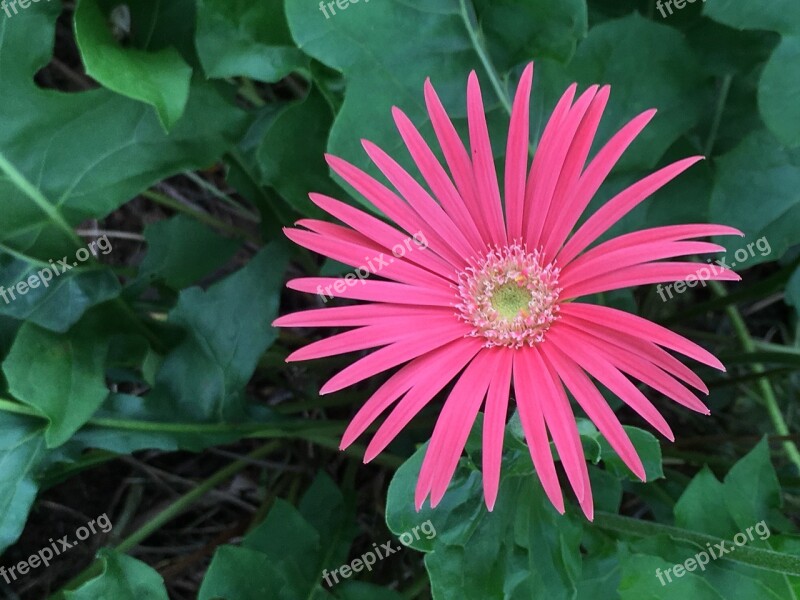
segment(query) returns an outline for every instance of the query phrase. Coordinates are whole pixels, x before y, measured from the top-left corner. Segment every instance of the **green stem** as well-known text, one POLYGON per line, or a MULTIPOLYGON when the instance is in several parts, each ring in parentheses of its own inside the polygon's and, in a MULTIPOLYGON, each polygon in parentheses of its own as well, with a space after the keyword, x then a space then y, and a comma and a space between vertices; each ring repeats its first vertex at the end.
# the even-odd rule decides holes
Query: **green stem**
MULTIPOLYGON (((648 537, 660 535, 666 535, 674 539, 696 544, 705 551, 709 543, 713 549, 718 543, 724 543, 726 548, 730 548, 734 546, 732 541, 676 527, 605 512, 596 512, 594 521, 594 525, 602 529, 618 533, 640 537, 648 537)), ((800 557, 794 556, 760 548, 744 546, 736 546, 734 551, 730 551, 719 558, 751 566, 756 568, 793 576, 800 576, 800 557)))
POLYGON ((182 212, 196 219, 201 222, 216 228, 238 238, 245 239, 259 245, 263 243, 259 238, 246 231, 218 219, 207 213, 185 205, 163 194, 150 190, 145 190, 141 195, 155 202, 178 212, 182 212))
POLYGON ((501 83, 487 51, 484 47, 479 37, 479 33, 467 5, 466 0, 460 0, 461 15, 472 43, 481 61, 499 100, 508 114, 510 115, 512 111, 511 102, 506 90, 501 83))
MULTIPOLYGON (((117 545, 114 550, 121 553, 127 552, 149 537, 167 523, 183 513, 202 497, 215 488, 252 464, 252 460, 262 458, 272 452, 279 446, 279 442, 271 442, 255 450, 242 459, 234 462, 215 473, 193 489, 177 499, 152 519, 117 545)), ((101 568, 100 563, 96 561, 63 587, 53 598, 63 598, 65 591, 72 590, 100 574, 101 568)))
POLYGON ((719 129, 732 82, 733 76, 728 73, 723 79, 718 99, 717 104, 708 139, 704 149, 704 155, 710 158, 719 129))
MULTIPOLYGON (((778 435, 785 436, 790 435, 790 431, 780 409, 770 380, 763 376, 756 381, 771 421, 778 435)), ((727 314, 745 352, 750 353, 756 352, 756 345, 737 307, 730 303, 725 309, 727 314)), ((791 461, 800 473, 800 452, 794 442, 790 440, 785 440, 782 445, 791 461)), ((723 285, 716 281, 709 281, 712 292, 723 298, 727 293, 723 285)), ((754 372, 762 375, 765 371, 764 365, 755 362, 752 366, 754 372)))

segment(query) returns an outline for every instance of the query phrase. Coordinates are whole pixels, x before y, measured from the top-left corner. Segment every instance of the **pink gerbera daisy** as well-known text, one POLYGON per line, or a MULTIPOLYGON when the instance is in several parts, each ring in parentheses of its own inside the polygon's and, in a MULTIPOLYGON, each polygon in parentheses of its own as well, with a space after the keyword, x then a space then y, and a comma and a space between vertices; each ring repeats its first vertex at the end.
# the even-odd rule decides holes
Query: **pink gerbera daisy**
MULTIPOLYGON (((551 503, 563 513, 564 503, 549 443, 552 438, 568 480, 586 516, 592 519, 593 505, 586 463, 567 390, 635 475, 645 480, 644 467, 624 429, 595 385, 601 383, 668 439, 675 439, 666 420, 630 379, 638 380, 693 411, 708 414, 707 408, 686 385, 708 394, 702 380, 665 348, 723 371, 722 363, 700 346, 641 317, 612 308, 574 301, 579 297, 637 285, 676 281, 698 274, 699 263, 662 260, 724 250, 721 246, 693 238, 742 233, 728 226, 700 224, 660 227, 629 233, 589 247, 624 215, 702 157, 688 158, 662 168, 616 195, 579 227, 577 221, 621 155, 656 113, 650 109, 630 121, 586 163, 610 89, 593 85, 575 100, 577 85, 571 85, 554 108, 529 168, 529 105, 533 68, 530 63, 522 74, 513 105, 506 151, 503 201, 501 197, 476 73, 470 73, 467 95, 470 152, 466 150, 429 80, 424 86, 427 109, 449 171, 442 166, 406 114, 394 107, 395 123, 428 189, 421 185, 378 146, 364 140, 365 151, 396 192, 340 158, 327 156, 330 167, 397 226, 337 200, 311 193, 311 201, 345 225, 304 218, 285 234, 299 245, 357 268, 358 278, 302 278, 289 281, 290 289, 364 301, 360 304, 304 311, 279 318, 274 325, 286 327, 348 327, 352 329, 302 347, 286 359, 293 362, 377 348, 332 377, 319 393, 332 393, 403 364, 360 408, 344 434, 341 446, 346 448, 386 410, 394 406, 367 446, 365 461, 373 459, 449 382, 456 380, 439 415, 419 475, 415 497, 418 510, 429 494, 434 507, 445 494, 478 411, 483 407, 483 483, 486 506, 492 510, 498 493, 503 439, 512 388, 535 470, 551 503), (426 247, 408 246, 409 235, 426 247), (382 278, 362 278, 369 271, 382 278)), ((728 268, 702 269, 706 279, 739 280, 728 268)))

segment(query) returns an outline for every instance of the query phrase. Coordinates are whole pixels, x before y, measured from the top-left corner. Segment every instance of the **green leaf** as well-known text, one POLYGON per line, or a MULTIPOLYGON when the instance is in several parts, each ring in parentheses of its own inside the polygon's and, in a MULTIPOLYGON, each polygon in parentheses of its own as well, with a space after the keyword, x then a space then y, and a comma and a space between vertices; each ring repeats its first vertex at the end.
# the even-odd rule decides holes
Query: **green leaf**
POLYGON ((148 245, 148 252, 141 264, 139 276, 144 278, 155 277, 162 280, 174 290, 179 290, 190 285, 224 265, 235 253, 239 246, 238 242, 221 236, 196 220, 184 215, 177 216, 145 227, 144 235, 148 245))
POLYGON ((277 316, 280 289, 289 254, 288 248, 281 242, 274 242, 264 248, 242 269, 204 291, 195 287, 182 291, 176 307, 170 313, 168 322, 186 330, 186 337, 165 359, 157 377, 157 384, 147 398, 149 406, 163 414, 165 420, 183 417, 189 420, 221 422, 242 421, 246 415, 244 389, 251 377, 261 355, 276 340, 277 332, 270 324, 277 316))
POLYGON ((127 555, 104 549, 98 555, 103 564, 103 573, 99 576, 84 584, 76 590, 65 594, 67 600, 91 600, 104 599, 125 600, 167 600, 168 598, 163 579, 156 570, 144 563, 127 555))
POLYGON ((22 402, 32 407, 50 422, 44 434, 47 446, 51 448, 64 444, 96 411, 108 395, 104 377, 107 345, 92 327, 80 324, 65 334, 56 334, 28 322, 21 327, 8 356, 3 363, 3 370, 9 385, 9 392, 22 402))
MULTIPOLYGON (((648 432, 635 427, 623 426, 644 465, 648 482, 664 477, 660 444, 656 438, 648 432)), ((602 451, 601 457, 607 469, 621 477, 626 477, 635 481, 639 481, 631 472, 614 450, 610 446, 604 437, 601 442, 602 451)))
MULTIPOLYGON (((320 473, 305 494, 298 510, 283 500, 276 500, 266 520, 246 536, 240 547, 223 546, 217 550, 201 587, 199 599, 232 598, 239 600, 261 600, 265 598, 303 598, 318 600, 333 597, 325 591, 328 585, 334 587, 347 578, 332 572, 344 564, 355 532, 352 526, 354 516, 352 506, 345 504, 342 494, 327 475, 320 473)), ((366 600, 382 598, 374 586, 355 585, 336 589, 337 596, 343 600, 366 600)))
POLYGON ((476 0, 474 4, 482 33, 486 36, 494 64, 501 72, 532 59, 551 58, 564 62, 568 61, 574 52, 578 41, 585 37, 588 29, 586 0, 541 0, 534 2, 522 0, 476 0))
MULTIPOLYGON (((14 101, 0 104, 0 118, 4 124, 0 134, 0 145, 5 155, 71 224, 103 217, 155 182, 178 172, 204 167, 218 159, 238 139, 247 124, 243 114, 211 84, 200 82, 192 84, 184 115, 167 136, 153 110, 148 106, 103 89, 74 93, 62 93, 40 88, 33 79, 38 70, 50 62, 55 34, 54 25, 61 8, 58 2, 39 2, 26 9, 24 19, 14 20, 14 27, 6 27, 0 41, 0 89, 14 89, 14 101), (57 146, 58 159, 52 155, 57 146)), ((0 224, 0 242, 25 255, 45 261, 64 254, 63 237, 42 210, 6 178, 0 176, 0 195, 3 199, 4 216, 0 224)))
POLYGON ((611 96, 598 132, 598 140, 607 140, 625 123, 644 110, 656 108, 659 112, 623 156, 618 165, 618 170, 653 167, 672 144, 699 121, 702 111, 696 97, 704 92, 705 83, 697 60, 683 36, 674 29, 643 18, 637 12, 627 17, 603 23, 592 28, 585 40, 580 44, 573 60, 567 68, 569 73, 584 85, 611 84, 611 96))
POLYGON ((37 478, 39 467, 45 456, 45 445, 44 430, 40 421, 3 412, 0 415, 0 554, 19 538, 26 523, 28 514, 38 492, 37 478))
POLYGON ((94 268, 76 268, 57 276, 53 276, 53 269, 40 264, 13 258, 9 255, 3 255, 0 259, 0 284, 0 294, 4 294, 8 299, 0 304, 0 313, 21 320, 25 320, 49 330, 61 333, 65 332, 78 322, 88 309, 119 296, 121 289, 119 282, 109 270, 94 268), (21 282, 37 284, 35 288, 28 286, 26 294, 21 294, 14 288, 21 282), (44 281, 51 276, 51 281, 44 281))
POLYGON ((246 0, 199 0, 196 45, 206 76, 217 78, 243 76, 266 82, 277 82, 294 71, 308 67, 308 58, 293 45, 284 14, 283 2, 250 2, 246 0))
POLYGON ((716 0, 703 4, 703 14, 716 21, 738 29, 759 29, 779 32, 785 34, 800 33, 800 8, 794 0, 773 0, 764 6, 735 0, 716 0))
POLYGON ((701 573, 685 572, 681 578, 673 577, 671 583, 664 575, 662 584, 658 578, 657 574, 671 568, 675 565, 655 556, 625 554, 621 562, 622 574, 619 590, 621 600, 640 600, 644 598, 651 600, 673 600, 677 598, 684 598, 694 600, 725 600, 727 599, 715 591, 711 584, 706 581, 701 573))
POLYGON ((725 477, 725 501, 733 519, 742 531, 747 527, 752 526, 761 521, 769 519, 772 512, 781 506, 781 491, 777 476, 770 460, 769 446, 765 438, 756 447, 738 462, 725 477), (749 491, 745 495, 744 490, 749 491))
POLYGON ((748 268, 760 263, 779 259, 788 248, 800 242, 800 230, 795 224, 800 221, 800 196, 796 193, 800 186, 800 151, 783 148, 771 134, 763 130, 754 132, 732 151, 718 159, 716 181, 711 201, 711 221, 727 224, 738 228, 745 233, 745 239, 726 237, 719 241, 728 251, 728 264, 739 261, 734 254, 751 243, 753 252, 744 252, 748 256, 746 264, 748 268), (754 198, 770 199, 768 201, 754 202, 754 198))
POLYGON ((324 155, 333 118, 332 111, 316 88, 312 88, 308 96, 302 101, 291 105, 276 116, 264 133, 257 155, 262 176, 262 183, 275 189, 300 215, 317 216, 323 213, 307 198, 310 191, 341 197, 343 191, 331 181, 324 155))
POLYGON ((759 108, 765 122, 772 132, 785 144, 790 147, 800 146, 800 103, 796 100, 800 94, 800 32, 796 35, 784 37, 764 68, 759 86, 758 95, 759 108))
POLYGON ((188 99, 192 69, 175 49, 169 48, 153 52, 132 48, 122 48, 115 38, 109 25, 106 8, 110 8, 110 3, 99 0, 78 0, 75 12, 75 26, 76 38, 87 73, 107 88, 125 96, 150 104, 155 108, 165 129, 170 130, 183 113, 188 99))

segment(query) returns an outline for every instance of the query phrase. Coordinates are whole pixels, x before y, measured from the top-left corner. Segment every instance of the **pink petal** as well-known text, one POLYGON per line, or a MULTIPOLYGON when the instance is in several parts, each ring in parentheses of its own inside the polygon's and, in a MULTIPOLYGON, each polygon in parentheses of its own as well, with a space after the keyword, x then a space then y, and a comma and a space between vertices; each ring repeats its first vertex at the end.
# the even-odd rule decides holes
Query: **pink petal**
POLYGON ((437 506, 444 495, 454 473, 475 419, 483 401, 493 375, 499 363, 500 354, 490 349, 483 349, 468 365, 450 393, 438 418, 420 473, 415 501, 419 502, 420 494, 424 502, 426 484, 430 481, 431 507, 437 506))
POLYGON ((424 335, 408 341, 401 341, 379 349, 345 368, 323 385, 320 391, 320 396, 343 389, 440 347, 454 340, 467 336, 471 330, 469 326, 462 322, 453 319, 453 323, 446 327, 423 331, 424 335))
POLYGON ((704 157, 691 157, 674 163, 659 170, 627 188, 610 200, 588 219, 569 240, 559 253, 557 258, 561 264, 568 264, 589 245, 609 229, 626 214, 636 206, 691 166, 704 157))
MULTIPOLYGON (((372 244, 368 246, 356 244, 334 236, 330 234, 322 235, 308 231, 285 228, 284 232, 286 236, 297 244, 308 249, 358 269, 363 269, 372 274, 406 283, 425 287, 446 289, 450 288, 450 283, 443 278, 402 259, 386 254, 372 244), (374 269, 370 268, 370 261, 374 265, 374 269)), ((350 280, 355 286, 359 282, 350 280)))
POLYGON ((422 219, 426 223, 430 230, 440 236, 453 251, 462 257, 462 265, 466 262, 463 258, 473 255, 475 251, 461 232, 447 215, 442 208, 413 177, 406 172, 400 165, 380 148, 367 140, 362 140, 362 145, 369 156, 378 168, 422 219))
POLYGON ((530 366, 531 359, 526 357, 528 348, 524 348, 514 353, 513 377, 516 400, 522 425, 536 472, 549 499, 558 512, 563 514, 565 510, 562 496, 551 452, 543 414, 543 406, 536 391, 539 387, 539 382, 535 381, 530 366))
POLYGON ((582 120, 590 104, 597 92, 598 86, 592 86, 580 96, 561 123, 553 140, 545 147, 543 138, 542 143, 536 153, 528 182, 530 197, 531 215, 527 223, 527 239, 528 247, 534 248, 541 245, 544 231, 544 227, 549 211, 558 209, 553 204, 553 198, 567 154, 582 120), (541 169, 537 176, 533 178, 533 169, 539 165, 541 169), (537 166, 537 159, 541 153, 545 155, 537 166))
MULTIPOLYGON (((425 232, 421 230, 405 234, 380 220, 360 210, 345 203, 321 194, 311 193, 308 197, 320 208, 348 225, 380 246, 388 250, 398 245, 408 250, 406 242, 411 236, 421 234, 425 237, 425 232)), ((443 277, 453 281, 457 280, 456 271, 445 261, 433 252, 426 252, 424 248, 414 243, 410 245, 411 251, 407 251, 405 256, 407 260, 427 269, 443 277)), ((421 241, 428 239, 420 237, 421 241)))
POLYGON ((445 211, 459 229, 466 237, 472 247, 480 250, 485 244, 478 229, 463 200, 450 178, 421 135, 407 116, 399 108, 393 107, 393 113, 394 119, 400 133, 417 167, 436 198, 440 201, 445 211))
POLYGON ((499 487, 503 445, 507 416, 513 360, 513 351, 505 348, 498 348, 499 362, 489 385, 485 408, 483 431, 483 447, 482 451, 483 483, 485 501, 489 512, 493 510, 496 500, 499 487))
POLYGON ((711 280, 740 281, 741 277, 729 269, 716 266, 713 273, 704 263, 684 262, 654 262, 626 267, 614 272, 599 275, 564 287, 560 297, 564 300, 617 289, 657 283, 666 283, 684 280, 690 276, 697 277, 701 269, 705 270, 711 273, 707 278, 704 274, 703 279, 711 280))
POLYGON ((509 240, 521 240, 522 236, 526 177, 528 166, 529 138, 529 114, 530 98, 533 74, 533 63, 528 63, 520 79, 513 104, 507 144, 505 167, 505 205, 506 211, 507 233, 509 240))
POLYGON ((480 233, 481 239, 485 241, 491 239, 489 229, 483 218, 479 199, 475 190, 475 183, 471 160, 459 136, 447 114, 429 79, 425 80, 424 92, 427 109, 435 132, 447 164, 457 188, 472 219, 480 233))
POLYGON ((639 246, 643 244, 655 242, 676 242, 699 237, 726 235, 734 235, 743 236, 744 234, 735 228, 719 225, 694 224, 656 227, 637 231, 621 235, 604 242, 584 253, 564 266, 561 270, 573 269, 588 262, 598 259, 603 259, 612 252, 639 246))
POLYGON ((694 372, 667 352, 648 340, 644 340, 630 334, 607 327, 603 324, 585 320, 573 311, 573 303, 568 303, 561 306, 560 311, 562 318, 569 321, 569 325, 582 330, 607 343, 616 345, 651 362, 663 370, 680 379, 704 393, 708 395, 708 388, 694 372))
POLYGON ((349 306, 341 306, 301 311, 280 317, 271 324, 275 327, 350 327, 379 324, 386 318, 401 317, 408 319, 426 319, 430 317, 434 318, 445 315, 452 316, 453 312, 451 308, 432 308, 394 304, 361 304, 349 306))
POLYGON ((674 436, 669 426, 663 417, 647 398, 615 367, 601 356, 584 350, 570 332, 556 323, 548 332, 548 341, 563 352, 567 353, 585 370, 617 396, 670 441, 674 441, 674 436))
POLYGON ((593 279, 607 273, 617 272, 627 267, 664 259, 725 251, 725 247, 707 242, 687 241, 683 242, 645 242, 641 244, 610 251, 601 255, 596 255, 590 260, 582 260, 585 255, 578 258, 563 269, 559 278, 559 284, 564 288, 593 279))
MULTIPOLYGON (((359 410, 351 421, 343 435, 340 447, 344 449, 350 445, 394 402, 414 386, 424 389, 441 373, 449 372, 449 365, 456 365, 458 371, 480 350, 480 344, 457 340, 414 359, 405 365, 379 388, 359 410)), ((367 449, 366 462, 379 453, 385 445, 372 454, 377 447, 371 444, 367 449)), ((433 391, 431 397, 438 392, 433 391)))
POLYGON ((611 139, 598 153, 586 169, 573 193, 568 196, 562 210, 556 214, 550 229, 549 248, 554 250, 560 247, 599 188, 624 152, 654 116, 656 110, 648 110, 636 117, 615 134, 611 139))
POLYGON ((452 325, 453 318, 451 314, 426 318, 426 330, 422 331, 408 328, 408 317, 385 318, 379 323, 340 333, 309 344, 293 352, 286 358, 286 362, 295 362, 320 358, 383 346, 407 340, 411 340, 424 336, 429 332, 434 335, 438 330, 448 330, 452 325))
POLYGON ((645 470, 640 458, 628 436, 614 413, 598 390, 577 364, 553 345, 544 345, 543 353, 589 418, 596 426, 623 461, 640 480, 645 481, 646 476, 645 470))
POLYGON ((523 365, 527 359, 527 365, 534 379, 539 382, 545 422, 555 445, 571 486, 580 502, 584 500, 585 494, 591 495, 591 490, 584 489, 586 465, 576 421, 560 381, 556 375, 548 369, 542 358, 539 348, 535 347, 523 353, 523 365))
POLYGON ((693 342, 657 324, 636 315, 612 308, 582 303, 569 303, 569 311, 586 320, 603 324, 607 328, 643 338, 675 351, 704 364, 719 370, 725 371, 724 365, 712 354, 693 342))
POLYGON ((673 378, 648 361, 643 359, 639 356, 613 344, 607 344, 591 335, 564 322, 563 327, 568 328, 573 336, 589 347, 600 353, 619 370, 637 379, 684 406, 702 414, 711 414, 704 404, 687 389, 673 378))
POLYGON ((423 373, 417 379, 414 385, 396 406, 375 434, 367 448, 364 459, 365 463, 370 461, 379 454, 422 409, 476 356, 481 349, 481 344, 473 339, 456 341, 447 348, 453 347, 445 360, 441 360, 436 364, 427 364, 423 373))
POLYGON ((435 289, 418 287, 399 283, 374 280, 366 280, 355 281, 353 287, 340 278, 322 277, 304 277, 291 280, 287 283, 287 288, 297 291, 347 299, 404 304, 417 305, 451 307, 455 305, 456 299, 454 292, 443 289, 435 289), (341 283, 340 287, 344 286, 342 293, 335 290, 336 283, 341 283))
POLYGON ((495 244, 506 244, 506 231, 502 211, 502 203, 500 197, 497 178, 485 115, 484 106, 476 73, 472 70, 468 79, 467 104, 470 145, 472 150, 473 168, 476 190, 481 202, 482 211, 488 225, 490 236, 489 240, 495 244))
POLYGON ((542 243, 544 256, 555 256, 563 241, 557 234, 553 235, 554 225, 557 220, 564 212, 576 193, 581 179, 581 174, 599 126, 600 120, 607 104, 610 92, 610 86, 603 86, 593 99, 585 116, 581 122, 564 163, 553 198, 552 207, 548 214, 543 230, 542 243))
POLYGON ((400 198, 379 182, 361 170, 346 161, 332 155, 326 155, 326 159, 331 169, 341 177, 382 212, 408 232, 425 231, 430 244, 428 249, 436 253, 457 269, 463 268, 463 258, 433 230, 429 228, 429 223, 400 198))

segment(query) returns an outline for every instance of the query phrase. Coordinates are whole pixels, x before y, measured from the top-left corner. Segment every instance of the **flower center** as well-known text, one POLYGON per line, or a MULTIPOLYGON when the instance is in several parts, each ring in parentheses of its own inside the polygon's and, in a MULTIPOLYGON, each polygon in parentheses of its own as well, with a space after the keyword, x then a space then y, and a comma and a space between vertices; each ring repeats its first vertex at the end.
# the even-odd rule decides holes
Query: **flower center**
POLYGON ((560 289, 557 285, 559 269, 551 263, 543 266, 540 251, 528 252, 524 246, 514 244, 502 249, 492 249, 483 257, 459 274, 458 296, 460 301, 456 306, 462 319, 473 326, 472 336, 481 336, 485 338, 487 347, 500 346, 518 348, 526 344, 530 346, 542 342, 549 327, 558 317, 558 300, 560 289))

